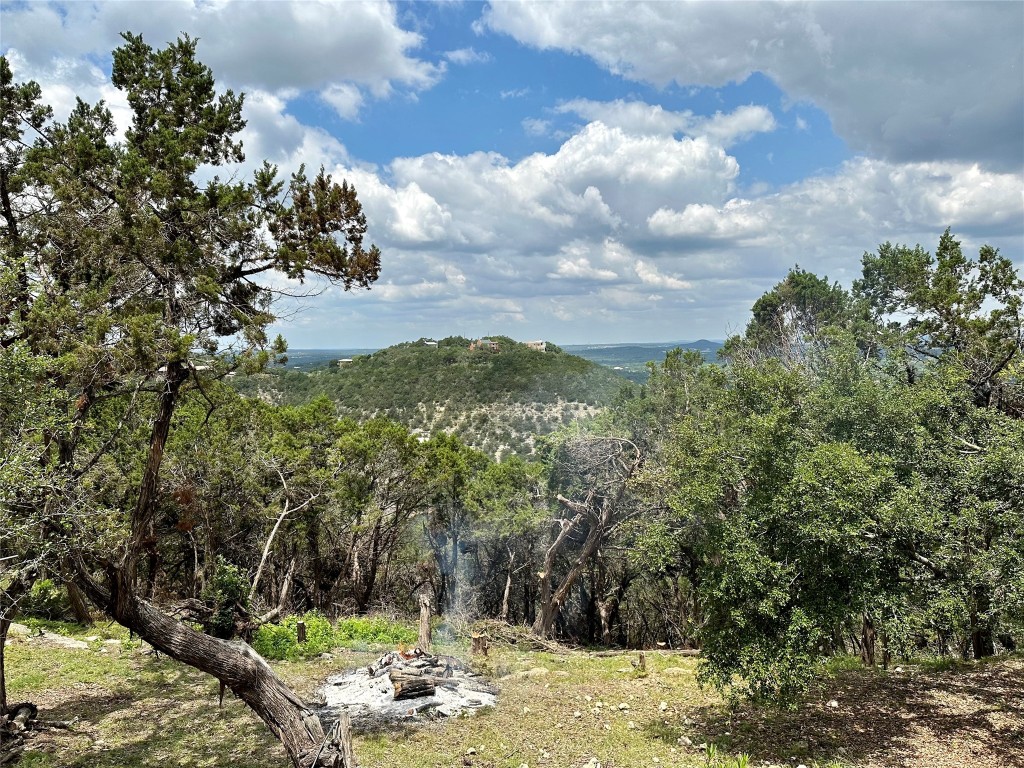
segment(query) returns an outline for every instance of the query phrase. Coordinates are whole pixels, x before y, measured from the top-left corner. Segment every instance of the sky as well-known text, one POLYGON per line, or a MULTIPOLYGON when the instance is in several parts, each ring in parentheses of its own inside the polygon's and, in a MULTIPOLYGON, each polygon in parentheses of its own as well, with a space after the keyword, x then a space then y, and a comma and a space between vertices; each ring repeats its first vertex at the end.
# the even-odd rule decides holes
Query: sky
POLYGON ((248 175, 267 158, 288 173, 304 163, 354 183, 367 216, 370 237, 383 252, 381 278, 368 293, 275 281, 284 292, 309 294, 279 303, 279 331, 294 349, 376 347, 426 337, 503 335, 571 344, 720 339, 744 330, 752 303, 796 265, 847 286, 859 275, 860 257, 887 241, 934 248, 948 226, 971 255, 988 242, 1024 269, 1024 2, 501 2, 250 2, 191 0, 50 3, 0 1, 0 47, 20 80, 36 79, 61 120, 76 100, 106 101, 123 130, 129 119, 126 100, 110 83, 111 55, 123 30, 138 33, 157 48, 184 33, 199 39, 198 57, 213 69, 219 86, 245 92, 244 164, 232 172, 248 175))

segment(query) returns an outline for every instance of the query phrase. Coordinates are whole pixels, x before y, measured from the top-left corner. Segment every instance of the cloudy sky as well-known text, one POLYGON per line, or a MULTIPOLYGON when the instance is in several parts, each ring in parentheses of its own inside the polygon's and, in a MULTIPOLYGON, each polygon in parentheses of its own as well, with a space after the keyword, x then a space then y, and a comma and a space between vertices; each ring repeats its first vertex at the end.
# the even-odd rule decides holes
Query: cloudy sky
POLYGON ((106 100, 123 125, 126 102, 109 83, 110 53, 123 29, 138 32, 157 47, 184 32, 200 39, 199 54, 224 86, 247 92, 245 144, 249 169, 266 157, 286 170, 321 165, 356 184, 384 262, 382 278, 370 293, 347 294, 329 287, 296 307, 282 306, 281 330, 294 348, 374 347, 426 336, 503 334, 571 343, 719 339, 744 328, 751 303, 796 264, 847 285, 857 276, 860 256, 885 240, 933 247, 948 225, 972 252, 989 242, 1024 268, 1024 2, 695 3, 665 2, 418 3, 167 1, 43 3, 1 1, 0 45, 21 80, 36 79, 61 117, 77 97, 106 100))

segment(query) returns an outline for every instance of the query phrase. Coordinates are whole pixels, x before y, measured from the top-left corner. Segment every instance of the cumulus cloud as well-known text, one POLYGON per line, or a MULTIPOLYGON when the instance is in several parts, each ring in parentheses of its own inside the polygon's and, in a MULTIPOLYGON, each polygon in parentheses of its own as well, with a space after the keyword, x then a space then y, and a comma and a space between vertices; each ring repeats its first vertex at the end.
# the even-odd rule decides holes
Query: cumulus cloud
POLYGON ((538 48, 584 53, 613 73, 662 86, 668 84, 721 86, 760 71, 773 78, 792 100, 809 100, 828 112, 835 128, 854 148, 895 161, 959 160, 1018 171, 1024 164, 1024 77, 1024 17, 1018 4, 995 2, 947 3, 728 3, 608 3, 588 5, 584 14, 575 2, 492 3, 483 14, 483 25, 538 48))
POLYGON ((574 99, 560 104, 554 111, 562 113, 572 113, 591 121, 596 121, 635 134, 663 135, 684 134, 695 138, 704 136, 716 145, 727 148, 758 133, 773 131, 777 125, 770 109, 760 105, 744 105, 729 113, 716 112, 713 116, 698 116, 690 111, 670 111, 660 106, 638 101, 619 100, 604 102, 585 99, 574 99))
POLYGON ((427 275, 385 289, 386 300, 374 306, 373 293, 357 300, 370 317, 375 311, 394 319, 414 312, 418 329, 451 328, 451 317, 465 335, 493 333, 513 321, 523 334, 542 337, 559 334, 612 339, 720 337, 729 331, 722 318, 734 318, 737 331, 753 302, 795 263, 848 284, 858 273, 860 255, 884 239, 932 247, 946 225, 963 238, 968 251, 987 241, 1018 256, 1024 220, 1019 176, 989 171, 976 164, 942 162, 906 164, 858 157, 831 173, 809 178, 769 193, 739 197, 730 182, 734 161, 707 140, 634 134, 596 122, 584 126, 552 153, 537 153, 514 163, 497 154, 429 155, 397 160, 381 172, 360 171, 350 174, 364 201, 372 233, 385 252, 385 275, 427 275), (406 205, 422 210, 412 219, 433 223, 412 233, 395 214, 406 205), (639 146, 662 162, 640 162, 632 149, 639 146), (706 176, 705 159, 716 158, 717 176, 706 176), (666 205, 671 187, 683 190, 676 205, 666 205), (671 169, 662 168, 668 157, 675 158, 671 169), (647 187, 661 191, 644 199, 647 187))
POLYGON ((69 75, 62 61, 106 60, 111 50, 121 43, 119 34, 123 29, 143 34, 148 43, 158 48, 183 31, 199 39, 200 58, 215 71, 220 82, 233 87, 277 93, 315 91, 348 119, 361 102, 360 89, 381 98, 398 89, 420 90, 431 87, 443 73, 443 66, 415 57, 414 52, 424 42, 419 34, 400 28, 394 4, 377 2, 304 3, 180 0, 176 2, 17 4, 4 4, 4 48, 24 58, 27 76, 44 83, 61 81, 80 93, 92 76, 88 71, 69 75))
POLYGON ((642 260, 638 260, 635 265, 635 271, 640 280, 644 285, 669 290, 680 290, 692 288, 692 283, 667 275, 661 273, 656 266, 648 262, 642 260))
POLYGON ((338 115, 345 119, 352 120, 357 117, 364 102, 364 97, 359 88, 349 83, 331 84, 320 93, 321 99, 332 107, 338 115))

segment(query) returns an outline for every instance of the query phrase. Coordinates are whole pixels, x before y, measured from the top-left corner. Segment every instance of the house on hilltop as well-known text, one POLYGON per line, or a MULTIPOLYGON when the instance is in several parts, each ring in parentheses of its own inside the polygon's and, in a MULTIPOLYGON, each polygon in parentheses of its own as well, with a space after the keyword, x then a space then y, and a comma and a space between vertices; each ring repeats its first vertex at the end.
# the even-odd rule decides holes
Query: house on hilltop
POLYGON ((500 351, 500 346, 497 342, 490 339, 483 338, 471 342, 469 351, 482 350, 496 353, 500 351))
POLYGON ((546 341, 540 340, 536 341, 530 341, 524 342, 526 346, 530 349, 541 352, 546 352, 546 341))

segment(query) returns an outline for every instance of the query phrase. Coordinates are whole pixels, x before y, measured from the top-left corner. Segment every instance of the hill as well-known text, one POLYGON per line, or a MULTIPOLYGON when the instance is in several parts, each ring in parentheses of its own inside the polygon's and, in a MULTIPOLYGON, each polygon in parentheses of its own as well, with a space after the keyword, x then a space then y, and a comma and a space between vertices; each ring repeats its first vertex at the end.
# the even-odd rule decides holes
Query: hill
POLYGON ((548 343, 543 352, 501 335, 489 338, 490 344, 477 344, 463 337, 402 343, 370 354, 355 355, 350 361, 305 371, 293 367, 233 380, 240 392, 280 404, 299 404, 324 395, 336 403, 341 414, 362 418, 381 414, 431 435, 439 430, 455 433, 472 445, 495 456, 509 451, 532 454, 535 436, 546 434, 563 424, 594 414, 628 382, 614 371, 548 343))
POLYGON ((700 351, 706 360, 714 361, 723 345, 722 342, 701 339, 696 341, 686 341, 655 343, 570 345, 563 346, 566 351, 612 369, 631 380, 643 383, 648 377, 646 365, 649 361, 659 362, 664 360, 666 353, 676 348, 690 349, 700 351))

